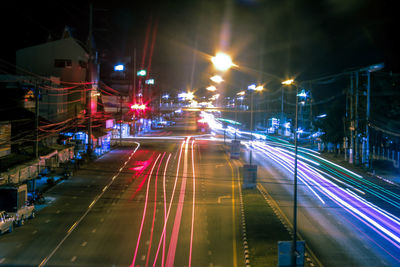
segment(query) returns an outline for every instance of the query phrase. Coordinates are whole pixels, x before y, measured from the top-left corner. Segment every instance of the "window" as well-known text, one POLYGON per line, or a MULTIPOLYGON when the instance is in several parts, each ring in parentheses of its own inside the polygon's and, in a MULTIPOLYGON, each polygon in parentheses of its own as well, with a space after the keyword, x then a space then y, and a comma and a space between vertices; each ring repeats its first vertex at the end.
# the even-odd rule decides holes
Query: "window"
POLYGON ((87 62, 80 60, 79 61, 79 66, 82 68, 87 68, 87 62))
POLYGON ((54 62, 54 67, 59 68, 71 68, 72 66, 72 61, 68 59, 55 59, 54 62))

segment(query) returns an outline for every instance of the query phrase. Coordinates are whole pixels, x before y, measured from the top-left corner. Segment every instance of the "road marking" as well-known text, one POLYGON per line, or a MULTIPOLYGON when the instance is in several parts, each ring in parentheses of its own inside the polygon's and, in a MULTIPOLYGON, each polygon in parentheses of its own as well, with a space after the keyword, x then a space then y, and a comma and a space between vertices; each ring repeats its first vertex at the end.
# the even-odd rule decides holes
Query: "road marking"
POLYGON ((210 255, 212 255, 212 251, 209 250, 208 253, 208 255, 212 256, 210 255))
POLYGON ((213 267, 213 263, 209 263, 209 267, 213 267))
POLYGON ((0 264, 4 262, 6 258, 1 258, 0 260, 0 264))
MULTIPOLYGON (((232 197, 229 195, 225 195, 227 196, 222 196, 218 197, 218 204, 221 204, 221 200, 224 199, 228 199, 232 197)), ((234 205, 234 200, 232 200, 232 201, 234 205)))
POLYGON ((96 233, 96 229, 95 227, 92 231, 92 233, 96 233))
POLYGON ((77 199, 77 196, 73 196, 73 199, 77 199))
POLYGON ((76 226, 78 222, 75 222, 70 228, 68 231, 69 234, 76 226))
MULTIPOLYGON (((47 257, 43 259, 43 260, 38 267, 41 267, 45 265, 57 251, 69 236, 72 232, 73 231, 69 231, 53 250, 51 252, 47 257)), ((77 225, 84 219, 91 209, 89 207, 79 219, 78 218, 77 225)), ((134 143, 138 144, 133 153, 137 151, 140 146, 140 144, 136 142, 134 143)), ((100 197, 102 196, 104 192, 103 192, 98 196, 100 197)), ((108 184, 111 185, 113 181, 112 181, 108 184)), ((68 204, 67 202, 66 205, 68 204)))
POLYGON ((223 164, 219 164, 215 165, 215 168, 222 167, 225 165, 223 164))
POLYGON ((88 244, 87 243, 86 241, 82 243, 81 246, 84 247, 88 244))
POLYGON ((232 186, 231 184, 232 190, 232 229, 233 241, 232 245, 233 255, 233 263, 234 267, 237 267, 237 250, 236 243, 237 245, 236 236, 236 222, 235 217, 236 219, 235 210, 235 191, 234 193, 235 187, 235 180, 234 178, 235 176, 233 167, 231 163, 228 159, 226 159, 228 162, 231 169, 232 181, 232 186))
POLYGON ((96 203, 96 199, 92 201, 88 208, 90 208, 96 203))
POLYGON ((73 256, 70 261, 73 262, 75 261, 77 257, 75 256, 73 256))
POLYGON ((48 219, 44 222, 47 223, 51 222, 50 221, 50 219, 48 219))
POLYGON ((58 210, 57 209, 56 214, 59 214, 60 212, 60 210, 58 210))
POLYGON ((142 255, 141 258, 142 261, 144 261, 146 256, 144 255, 142 255))
POLYGON ((34 234, 35 234, 39 231, 35 230, 31 233, 34 234))

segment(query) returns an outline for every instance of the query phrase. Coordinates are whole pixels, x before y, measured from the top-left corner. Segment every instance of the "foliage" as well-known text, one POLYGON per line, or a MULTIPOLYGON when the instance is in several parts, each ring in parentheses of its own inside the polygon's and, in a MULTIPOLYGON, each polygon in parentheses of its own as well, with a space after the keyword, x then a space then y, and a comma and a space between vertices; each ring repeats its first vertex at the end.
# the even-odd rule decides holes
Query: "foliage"
POLYGON ((330 104, 327 108, 327 113, 326 111, 327 116, 316 121, 315 122, 315 126, 321 129, 325 134, 321 136, 322 140, 325 142, 331 142, 335 144, 343 142, 344 132, 344 121, 345 109, 344 102, 346 102, 341 100, 343 99, 338 99, 330 104))

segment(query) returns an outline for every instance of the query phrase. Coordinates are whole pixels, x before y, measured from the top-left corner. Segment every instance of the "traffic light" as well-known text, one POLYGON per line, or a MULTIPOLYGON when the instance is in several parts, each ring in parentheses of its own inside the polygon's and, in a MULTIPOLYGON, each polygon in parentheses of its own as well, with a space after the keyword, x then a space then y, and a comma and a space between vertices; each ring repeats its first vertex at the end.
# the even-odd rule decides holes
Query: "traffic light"
POLYGON ((131 110, 137 111, 141 110, 145 110, 146 109, 146 105, 144 104, 132 104, 130 108, 131 108, 131 110))

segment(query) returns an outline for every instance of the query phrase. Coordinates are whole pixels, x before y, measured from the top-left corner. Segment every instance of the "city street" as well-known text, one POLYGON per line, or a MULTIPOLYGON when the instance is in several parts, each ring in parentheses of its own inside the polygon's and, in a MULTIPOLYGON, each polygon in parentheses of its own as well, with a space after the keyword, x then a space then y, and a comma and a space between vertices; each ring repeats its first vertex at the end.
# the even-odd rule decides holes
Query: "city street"
MULTIPOLYGON (((222 145, 215 145, 210 142, 189 138, 176 141, 150 140, 115 149, 101 158, 81 169, 76 175, 53 188, 45 197, 54 201, 38 213, 37 218, 28 221, 24 227, 16 228, 12 234, 0 236, 0 260, 2 265, 11 266, 175 266, 242 266, 244 261, 243 256, 243 248, 240 242, 237 180, 238 174, 227 162, 227 158, 222 145)), ((178 132, 191 131, 191 124, 184 127, 177 126, 178 132)))
MULTIPOLYGON (((40 211, 35 219, 28 221, 24 227, 16 228, 14 233, 0 236, 0 262, 7 266, 185 266, 243 266, 244 260, 241 238, 238 181, 241 162, 230 160, 227 148, 222 142, 207 135, 196 135, 193 113, 187 113, 186 117, 178 121, 176 127, 147 137, 123 140, 124 146, 113 150, 99 159, 81 169, 76 175, 52 188, 46 195, 48 206, 40 211)), ((398 224, 394 216, 384 214, 389 221, 379 221, 376 213, 386 209, 395 213, 398 188, 381 182, 365 180, 340 166, 332 164, 306 149, 300 149, 299 168, 298 224, 299 238, 305 240, 309 250, 315 260, 324 266, 370 266, 377 262, 382 266, 396 266, 398 262, 396 239, 378 227, 387 227, 396 233, 398 224), (362 196, 383 209, 370 210, 357 194, 362 196), (313 170, 330 180, 319 181, 313 170), (353 202, 348 197, 354 197, 359 203, 353 202), (376 225, 369 218, 378 220, 376 225)), ((254 143, 253 161, 259 165, 259 190, 278 212, 282 222, 291 229, 293 205, 293 156, 290 145, 270 141, 254 143)), ((248 149, 243 149, 243 159, 248 159, 248 149)))

